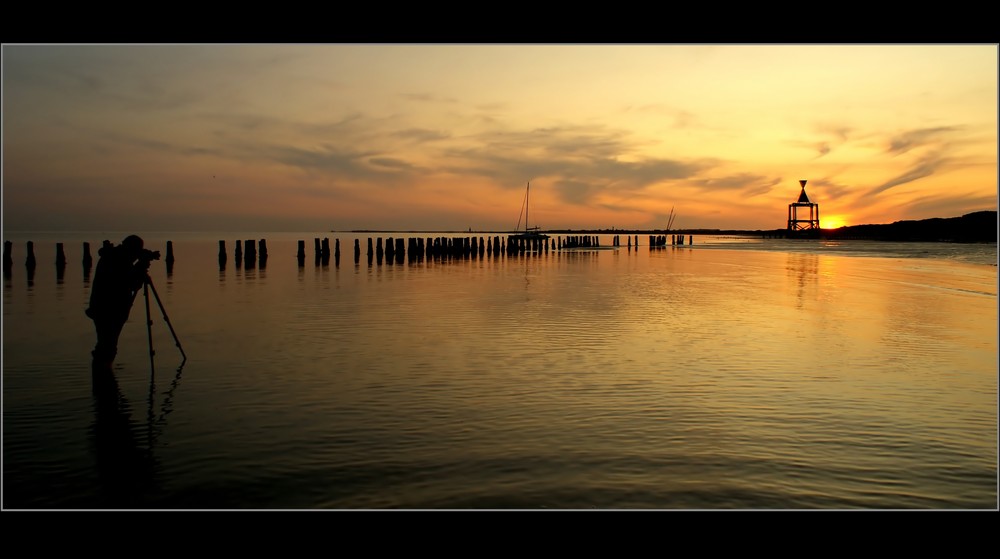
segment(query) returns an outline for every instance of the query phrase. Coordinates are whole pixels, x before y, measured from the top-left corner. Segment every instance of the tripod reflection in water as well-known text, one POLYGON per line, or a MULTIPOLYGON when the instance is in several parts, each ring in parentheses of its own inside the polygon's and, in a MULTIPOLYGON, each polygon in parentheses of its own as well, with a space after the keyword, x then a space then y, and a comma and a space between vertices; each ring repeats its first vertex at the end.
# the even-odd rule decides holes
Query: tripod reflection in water
POLYGON ((102 367, 93 367, 92 374, 95 418, 92 431, 98 476, 101 487, 100 497, 94 508, 157 508, 154 504, 163 502, 157 482, 158 463, 154 451, 166 425, 167 416, 172 412, 174 393, 181 380, 182 368, 178 368, 157 410, 157 390, 154 377, 150 377, 147 411, 145 425, 134 417, 133 407, 121 390, 114 372, 102 367))
POLYGON ((127 508, 141 506, 152 487, 155 467, 151 446, 142 446, 139 435, 141 426, 132 416, 131 405, 121 392, 116 378, 111 370, 101 367, 93 367, 92 372, 95 418, 93 425, 93 434, 97 471, 102 491, 98 507, 127 508))
POLYGON ((132 407, 121 391, 114 373, 110 368, 98 366, 92 368, 93 393, 95 400, 95 419, 93 428, 98 474, 102 490, 102 497, 96 506, 100 508, 155 508, 154 503, 161 502, 155 481, 157 466, 154 450, 157 440, 166 424, 166 417, 172 410, 174 392, 179 384, 186 356, 148 274, 143 281, 150 362, 150 378, 144 442, 140 436, 142 425, 134 419, 132 407), (152 338, 149 295, 151 289, 183 359, 160 405, 159 414, 155 413, 157 396, 152 338))

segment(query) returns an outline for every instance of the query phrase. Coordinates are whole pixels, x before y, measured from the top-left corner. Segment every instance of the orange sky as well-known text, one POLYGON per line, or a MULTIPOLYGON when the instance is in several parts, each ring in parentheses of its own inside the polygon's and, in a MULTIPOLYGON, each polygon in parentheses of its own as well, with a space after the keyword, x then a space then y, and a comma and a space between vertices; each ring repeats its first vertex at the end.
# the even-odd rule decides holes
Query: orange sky
POLYGON ((665 228, 672 207, 676 213, 675 228, 775 229, 786 226, 788 204, 799 198, 799 179, 808 179, 807 194, 820 206, 822 227, 953 216, 997 207, 998 45, 608 45, 400 44, 372 45, 2 45, 3 56, 3 230, 322 231, 352 229, 513 229, 517 223, 527 181, 531 182, 531 224, 547 228, 665 228))

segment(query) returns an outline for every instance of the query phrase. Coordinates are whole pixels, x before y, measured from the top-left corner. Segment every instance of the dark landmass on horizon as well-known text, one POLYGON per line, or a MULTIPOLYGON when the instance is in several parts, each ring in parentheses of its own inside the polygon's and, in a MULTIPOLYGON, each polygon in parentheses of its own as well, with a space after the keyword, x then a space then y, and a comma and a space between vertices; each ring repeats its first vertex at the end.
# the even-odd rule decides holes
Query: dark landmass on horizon
MULTIPOLYGON (((704 229, 601 229, 547 229, 544 234, 598 234, 653 235, 675 234, 690 235, 723 235, 792 238, 796 237, 832 240, 870 240, 912 242, 944 242, 979 243, 998 242, 998 212, 988 210, 966 214, 960 217, 897 221, 889 224, 873 224, 846 226, 834 229, 823 229, 806 232, 790 232, 786 229, 754 230, 704 229)), ((390 232, 409 233, 518 233, 515 231, 447 230, 402 231, 371 229, 348 230, 352 233, 390 232)))

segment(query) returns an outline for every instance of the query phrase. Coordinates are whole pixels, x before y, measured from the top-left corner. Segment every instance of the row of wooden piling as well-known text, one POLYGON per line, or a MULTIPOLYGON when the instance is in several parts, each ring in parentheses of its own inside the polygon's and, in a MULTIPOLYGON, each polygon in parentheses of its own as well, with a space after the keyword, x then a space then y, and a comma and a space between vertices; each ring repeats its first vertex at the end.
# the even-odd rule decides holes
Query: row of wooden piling
MULTIPOLYGON (((258 260, 261 268, 265 268, 268 258, 268 250, 265 238, 258 241, 254 239, 246 239, 245 241, 235 240, 235 246, 234 257, 236 266, 239 267, 245 262, 247 268, 253 268, 258 260)), ((224 270, 228 259, 225 240, 219 240, 219 246, 218 259, 220 270, 224 270)))
MULTIPOLYGON (((649 247, 663 247, 668 245, 666 235, 649 235, 649 247)), ((680 234, 681 235, 670 235, 670 245, 684 245, 684 235, 680 234)), ((693 244, 693 235, 688 235, 688 242, 689 245, 693 244)))
MULTIPOLYGON (((5 240, 3 252, 3 266, 5 273, 13 268, 13 243, 5 240)), ((37 266, 37 259, 34 252, 34 241, 26 241, 26 254, 25 265, 27 269, 34 270, 37 266)), ((82 264, 85 269, 90 269, 93 264, 93 258, 89 242, 82 242, 82 264)), ((58 268, 64 268, 67 263, 64 243, 57 241, 55 263, 58 268)), ((174 258, 172 241, 167 241, 165 262, 169 265, 174 263, 174 258)), ((110 241, 105 240, 102 246, 111 246, 110 241)))
MULTIPOLYGON (((516 255, 528 253, 545 253, 554 250, 601 247, 598 236, 584 235, 552 238, 517 235, 488 237, 412 237, 408 238, 394 237, 367 239, 367 256, 370 264, 374 258, 380 263, 385 259, 391 262, 449 256, 454 257, 516 255)), ((254 267, 258 261, 262 268, 267 264, 268 254, 266 239, 236 240, 234 254, 236 266, 254 267)), ((329 238, 318 238, 314 239, 314 256, 317 264, 328 264, 332 256, 338 266, 341 258, 340 240, 336 239, 332 251, 329 238)), ((4 275, 9 277, 13 266, 12 241, 5 241, 3 255, 4 275)), ((88 276, 93 264, 90 242, 83 242, 82 250, 84 271, 88 276)), ((33 272, 37 265, 33 241, 27 241, 25 266, 33 272)), ((60 272, 65 269, 67 261, 63 242, 56 244, 56 267, 60 272)), ((224 269, 228 260, 226 240, 219 240, 218 258, 220 269, 224 269)), ((649 235, 650 248, 666 246, 668 237, 664 235, 649 235)), ((169 273, 175 260, 172 241, 167 241, 165 260, 169 273)), ((299 265, 304 265, 306 257, 305 240, 299 240, 296 254, 299 265)), ((360 239, 355 239, 353 250, 354 262, 359 264, 362 252, 360 239)), ((684 245, 684 235, 669 235, 670 245, 684 245)), ((639 247, 639 236, 626 236, 627 247, 639 247)), ((620 234, 612 238, 612 246, 622 246, 620 234)), ((693 244, 693 236, 688 236, 688 244, 693 244)), ((104 241, 103 246, 110 246, 110 241, 104 241)))

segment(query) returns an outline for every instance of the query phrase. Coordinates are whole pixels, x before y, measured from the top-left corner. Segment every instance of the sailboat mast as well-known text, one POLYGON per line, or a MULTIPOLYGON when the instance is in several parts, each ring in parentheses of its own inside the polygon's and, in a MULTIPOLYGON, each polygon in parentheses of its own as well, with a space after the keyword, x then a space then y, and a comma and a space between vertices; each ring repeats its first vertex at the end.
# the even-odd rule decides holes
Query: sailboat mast
POLYGON ((525 201, 525 229, 526 233, 529 229, 528 223, 528 199, 530 192, 530 180, 527 184, 526 194, 525 201))

